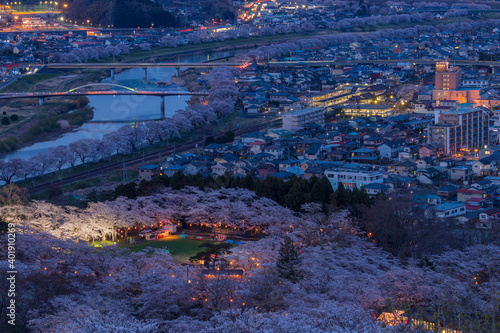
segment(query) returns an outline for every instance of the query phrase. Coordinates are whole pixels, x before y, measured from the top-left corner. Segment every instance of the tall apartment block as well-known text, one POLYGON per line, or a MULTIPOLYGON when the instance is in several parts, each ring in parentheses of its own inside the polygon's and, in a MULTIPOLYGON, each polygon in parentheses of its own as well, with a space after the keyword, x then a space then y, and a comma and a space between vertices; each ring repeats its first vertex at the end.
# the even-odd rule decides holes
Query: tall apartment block
POLYGON ((440 113, 438 112, 435 113, 435 124, 428 127, 428 143, 440 143, 444 148, 444 153, 449 154, 455 154, 461 150, 469 149, 470 150, 484 148, 485 145, 489 145, 489 114, 483 109, 477 108, 475 109, 462 109, 440 113))
POLYGON ((435 83, 435 89, 442 90, 454 90, 459 88, 461 80, 461 69, 454 67, 449 67, 449 62, 436 62, 435 83))

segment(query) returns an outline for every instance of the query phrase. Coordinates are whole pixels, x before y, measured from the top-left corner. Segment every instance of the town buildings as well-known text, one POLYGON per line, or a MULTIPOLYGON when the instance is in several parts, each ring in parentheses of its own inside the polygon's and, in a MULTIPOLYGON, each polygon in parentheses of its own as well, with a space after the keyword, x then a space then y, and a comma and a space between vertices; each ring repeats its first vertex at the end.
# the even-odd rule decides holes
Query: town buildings
POLYGON ((341 182, 345 188, 351 189, 356 188, 360 189, 365 186, 369 184, 378 183, 383 183, 383 175, 381 172, 373 171, 349 170, 347 169, 337 168, 325 171, 325 175, 331 183, 334 190, 336 190, 341 182))
POLYGON ((296 131, 305 127, 309 123, 315 123, 320 126, 324 126, 325 122, 325 112, 323 107, 317 107, 313 108, 309 108, 296 111, 288 113, 283 115, 283 129, 291 131, 296 131))

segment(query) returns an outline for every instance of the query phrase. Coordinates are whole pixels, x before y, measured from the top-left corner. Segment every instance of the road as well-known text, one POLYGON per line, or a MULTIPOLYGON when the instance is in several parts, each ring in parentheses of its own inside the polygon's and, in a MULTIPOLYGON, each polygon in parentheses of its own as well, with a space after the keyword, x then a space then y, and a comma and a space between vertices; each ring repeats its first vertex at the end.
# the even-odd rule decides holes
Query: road
POLYGON ((124 63, 118 62, 120 63, 50 63, 46 65, 47 68, 58 69, 116 69, 145 68, 209 68, 225 66, 226 67, 240 67, 240 64, 232 63, 217 63, 213 62, 195 63, 124 63))
POLYGON ((308 61, 284 61, 268 62, 269 66, 284 67, 299 67, 308 66, 312 67, 335 66, 339 65, 344 66, 348 65, 369 64, 373 64, 375 65, 380 64, 384 65, 388 64, 409 63, 416 65, 434 65, 438 62, 446 61, 453 65, 487 66, 496 67, 500 67, 500 61, 485 61, 442 59, 379 59, 377 60, 330 60, 308 61))
MULTIPOLYGON (((121 173, 123 168, 123 162, 118 162, 105 166, 96 168, 92 170, 86 171, 76 175, 62 178, 55 180, 50 183, 31 187, 29 188, 30 194, 37 194, 50 189, 52 186, 56 185, 63 186, 78 181, 84 180, 111 172, 116 172, 121 173)), ((204 145, 204 139, 200 139, 176 146, 175 148, 171 145, 168 147, 155 152, 146 154, 143 156, 129 158, 124 160, 126 168, 137 167, 149 163, 157 164, 158 162, 159 154, 164 157, 168 156, 174 153, 179 153, 186 152, 190 150, 204 145)), ((231 129, 235 132, 235 136, 238 136, 259 130, 263 126, 275 127, 281 124, 281 118, 278 117, 270 120, 262 120, 255 124, 251 124, 240 127, 239 129, 235 128, 231 129)))

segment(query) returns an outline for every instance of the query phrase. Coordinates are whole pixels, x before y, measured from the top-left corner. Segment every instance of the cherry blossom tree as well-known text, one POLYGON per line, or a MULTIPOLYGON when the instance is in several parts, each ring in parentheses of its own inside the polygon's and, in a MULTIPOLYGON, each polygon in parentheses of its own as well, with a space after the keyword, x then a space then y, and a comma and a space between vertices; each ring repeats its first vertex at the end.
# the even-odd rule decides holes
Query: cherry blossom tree
POLYGON ((56 146, 58 147, 49 148, 48 153, 52 158, 52 166, 56 169, 60 171, 68 162, 70 153, 67 147, 68 146, 56 146))
POLYGON ((177 40, 172 36, 165 36, 160 39, 160 44, 165 47, 173 48, 177 46, 177 40))
POLYGON ((0 160, 0 180, 5 182, 5 183, 9 184, 19 171, 16 167, 16 166, 12 161, 8 161, 0 160))

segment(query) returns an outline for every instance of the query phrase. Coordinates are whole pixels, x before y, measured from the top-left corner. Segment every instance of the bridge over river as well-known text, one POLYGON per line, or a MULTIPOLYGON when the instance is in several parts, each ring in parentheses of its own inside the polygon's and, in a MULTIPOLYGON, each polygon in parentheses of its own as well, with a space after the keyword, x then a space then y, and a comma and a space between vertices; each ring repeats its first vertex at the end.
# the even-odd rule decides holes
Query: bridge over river
POLYGON ((183 91, 181 92, 165 91, 160 90, 156 91, 142 91, 121 85, 110 83, 93 83, 74 88, 65 92, 31 92, 9 93, 0 93, 0 100, 5 99, 10 100, 14 99, 37 98, 39 99, 39 105, 44 105, 45 101, 45 98, 54 97, 69 97, 93 95, 144 95, 161 97, 161 116, 164 117, 165 113, 165 96, 207 96, 208 92, 189 92, 183 91), (116 90, 86 90, 84 89, 89 87, 112 87, 116 90))

